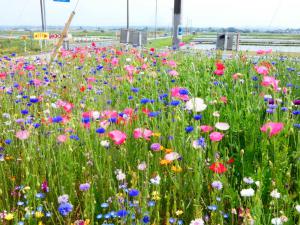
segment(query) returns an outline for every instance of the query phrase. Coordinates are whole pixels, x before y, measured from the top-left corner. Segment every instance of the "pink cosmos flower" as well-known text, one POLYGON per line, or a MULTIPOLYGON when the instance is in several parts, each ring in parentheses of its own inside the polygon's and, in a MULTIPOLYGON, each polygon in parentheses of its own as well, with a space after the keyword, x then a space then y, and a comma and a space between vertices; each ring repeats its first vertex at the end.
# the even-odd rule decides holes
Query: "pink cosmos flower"
POLYGON ((26 70, 30 71, 35 70, 35 66, 33 65, 28 65, 25 67, 25 71, 26 70))
POLYGON ((179 87, 175 87, 171 89, 171 96, 182 100, 184 101, 188 101, 189 100, 189 96, 185 94, 181 95, 179 91, 185 89, 180 87, 179 87))
POLYGON ((112 65, 117 66, 119 61, 118 58, 113 58, 111 61, 112 65))
POLYGON ((261 85, 264 86, 268 87, 269 86, 273 86, 274 91, 275 90, 278 90, 278 85, 280 81, 275 79, 274 77, 266 76, 264 76, 261 85))
POLYGON ((178 72, 176 70, 172 70, 170 71, 169 71, 168 75, 169 73, 169 75, 174 77, 178 76, 178 72))
POLYGON ((124 143, 125 142, 127 137, 126 134, 118 130, 114 130, 114 131, 109 132, 109 134, 108 134, 111 139, 113 140, 116 145, 120 145, 124 143))
POLYGON ((263 132, 268 133, 270 137, 277 134, 283 129, 284 125, 283 123, 271 122, 269 122, 265 124, 259 129, 263 132))
POLYGON ((224 135, 225 134, 223 134, 219 132, 214 132, 209 135, 211 136, 209 136, 211 141, 216 142, 221 141, 224 135))
POLYGON ((177 65, 175 61, 171 60, 168 62, 171 67, 173 68, 177 67, 177 65))
POLYGON ((258 74, 264 75, 268 75, 269 73, 269 69, 267 67, 263 66, 255 66, 255 69, 258 74))
POLYGON ((6 79, 6 73, 4 72, 0 72, 0 79, 4 79, 2 80, 6 79))
POLYGON ((66 142, 67 138, 67 136, 65 135, 60 135, 57 137, 57 141, 60 143, 62 143, 66 142))
POLYGON ((131 65, 127 65, 126 64, 125 69, 128 73, 130 75, 132 75, 135 69, 135 67, 131 65))
POLYGON ((200 127, 201 131, 207 133, 208 133, 213 130, 213 127, 212 127, 208 125, 203 125, 201 126, 200 127))
POLYGON ((134 134, 133 135, 135 139, 142 138, 144 138, 146 140, 150 140, 150 136, 151 137, 153 133, 151 130, 140 128, 138 128, 134 130, 134 134))
POLYGON ((30 134, 29 131, 25 130, 21 130, 16 132, 16 137, 21 140, 24 140, 28 138, 30 134))

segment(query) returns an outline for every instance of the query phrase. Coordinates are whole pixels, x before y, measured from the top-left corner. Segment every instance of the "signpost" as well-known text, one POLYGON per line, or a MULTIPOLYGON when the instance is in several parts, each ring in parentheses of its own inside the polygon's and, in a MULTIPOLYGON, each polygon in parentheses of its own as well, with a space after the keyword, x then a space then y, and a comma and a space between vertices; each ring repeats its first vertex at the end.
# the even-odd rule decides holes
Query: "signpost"
POLYGON ((33 38, 35 39, 33 40, 48 40, 49 38, 49 33, 45 32, 34 32, 33 38))

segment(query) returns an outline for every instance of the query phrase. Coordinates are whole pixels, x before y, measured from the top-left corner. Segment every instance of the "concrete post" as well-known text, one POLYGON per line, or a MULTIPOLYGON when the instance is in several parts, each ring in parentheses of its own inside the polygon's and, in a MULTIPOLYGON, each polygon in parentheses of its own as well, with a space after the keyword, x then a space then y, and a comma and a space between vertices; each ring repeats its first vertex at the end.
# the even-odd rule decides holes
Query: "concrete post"
POLYGON ((179 49, 179 46, 180 40, 178 36, 178 29, 181 23, 181 0, 174 0, 174 9, 173 26, 173 43, 172 43, 175 48, 176 46, 176 49, 179 49))

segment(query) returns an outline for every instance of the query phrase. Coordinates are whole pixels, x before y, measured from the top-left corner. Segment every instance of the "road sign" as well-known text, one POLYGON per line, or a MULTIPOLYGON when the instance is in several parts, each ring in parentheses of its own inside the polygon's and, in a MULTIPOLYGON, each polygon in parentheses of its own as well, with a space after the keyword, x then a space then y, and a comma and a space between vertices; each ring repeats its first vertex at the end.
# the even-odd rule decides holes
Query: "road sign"
POLYGON ((45 32, 35 32, 33 36, 35 40, 48 40, 49 38, 49 33, 45 32))
POLYGON ((57 39, 61 38, 61 34, 51 33, 49 36, 50 39, 57 39))

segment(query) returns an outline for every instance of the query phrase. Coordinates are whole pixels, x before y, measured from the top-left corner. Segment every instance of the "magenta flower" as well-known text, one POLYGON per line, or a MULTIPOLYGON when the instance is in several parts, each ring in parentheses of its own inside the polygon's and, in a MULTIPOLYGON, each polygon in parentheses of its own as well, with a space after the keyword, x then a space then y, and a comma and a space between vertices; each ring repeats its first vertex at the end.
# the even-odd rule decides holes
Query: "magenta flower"
POLYGON ((277 134, 283 129, 284 125, 283 123, 269 122, 265 124, 259 129, 263 132, 268 133, 270 137, 277 134))
POLYGON ((124 143, 125 142, 127 137, 126 134, 118 130, 114 130, 114 131, 109 132, 109 134, 108 134, 111 139, 113 140, 116 145, 120 145, 124 143))
POLYGON ((266 76, 264 76, 261 85, 266 87, 271 86, 273 86, 274 90, 278 90, 278 84, 280 81, 275 79, 274 77, 266 76))
POLYGON ((175 87, 171 89, 171 96, 182 100, 184 101, 188 101, 189 100, 189 96, 186 94, 180 94, 180 90, 186 90, 183 88, 179 87, 175 87))
POLYGON ((216 142, 221 141, 224 135, 225 134, 223 134, 219 132, 214 132, 209 135, 211 136, 209 136, 211 141, 216 142))
POLYGON ((255 66, 255 68, 256 72, 262 75, 268 75, 269 73, 269 69, 267 67, 263 66, 255 66))

